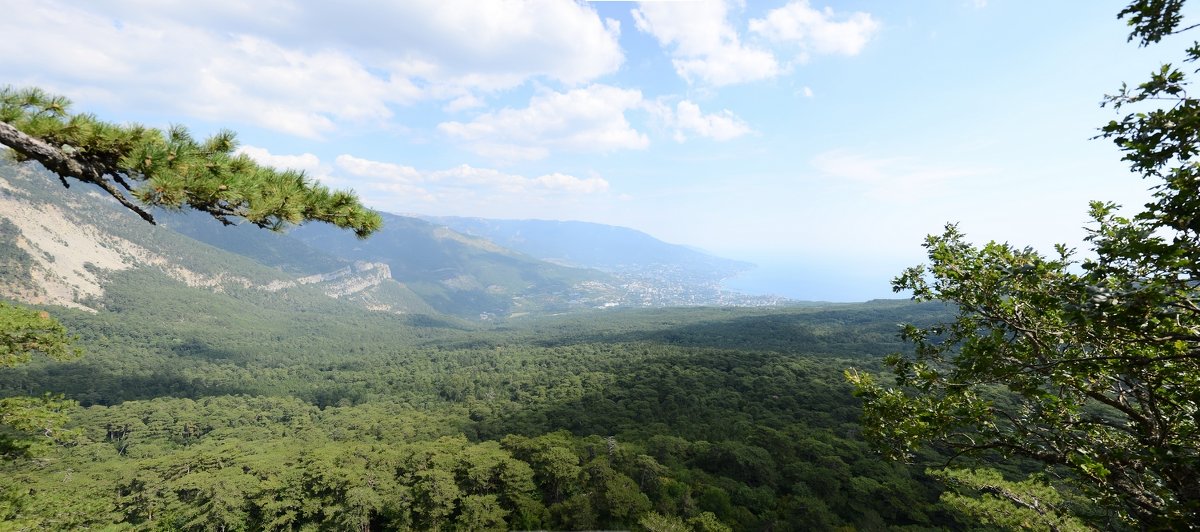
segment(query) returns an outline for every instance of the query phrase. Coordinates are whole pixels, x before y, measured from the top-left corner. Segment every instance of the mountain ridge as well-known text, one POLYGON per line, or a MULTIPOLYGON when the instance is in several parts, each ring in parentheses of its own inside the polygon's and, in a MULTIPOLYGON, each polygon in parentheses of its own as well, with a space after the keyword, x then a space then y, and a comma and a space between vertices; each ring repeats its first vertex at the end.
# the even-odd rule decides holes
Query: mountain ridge
POLYGON ((107 198, 83 186, 65 189, 47 172, 34 165, 0 164, 0 273, 0 298, 94 310, 88 302, 101 298, 108 274, 133 269, 154 267, 186 286, 210 290, 249 289, 269 291, 313 289, 368 309, 404 313, 443 314, 462 318, 487 319, 598 308, 716 305, 755 306, 778 303, 778 299, 748 297, 721 289, 719 280, 748 265, 663 242, 633 229, 582 222, 512 222, 471 219, 473 224, 509 228, 487 235, 420 218, 382 213, 386 226, 366 241, 326 224, 305 224, 279 234, 246 224, 227 226, 203 214, 186 210, 154 212, 161 224, 152 226, 130 216, 107 198), (525 247, 507 245, 518 240, 511 235, 525 235, 525 247))
POLYGON ((691 246, 667 243, 639 230, 621 226, 570 220, 510 219, 493 219, 477 217, 418 216, 428 221, 441 224, 461 232, 486 238, 501 245, 543 260, 550 260, 582 267, 594 268, 611 273, 626 273, 655 264, 690 265, 692 270, 710 272, 714 277, 729 276, 753 267, 751 263, 719 257, 691 246))
POLYGON ((316 289, 331 299, 343 299, 367 308, 401 313, 433 311, 417 297, 406 295, 404 287, 374 272, 387 266, 362 264, 334 278, 302 277, 214 247, 162 226, 155 226, 131 217, 108 199, 84 187, 61 188, 56 180, 28 165, 0 164, 0 260, 5 274, 0 280, 0 297, 35 304, 49 304, 93 312, 97 311, 111 277, 122 272, 140 269, 156 270, 184 286, 219 292, 248 289, 269 292, 316 289))

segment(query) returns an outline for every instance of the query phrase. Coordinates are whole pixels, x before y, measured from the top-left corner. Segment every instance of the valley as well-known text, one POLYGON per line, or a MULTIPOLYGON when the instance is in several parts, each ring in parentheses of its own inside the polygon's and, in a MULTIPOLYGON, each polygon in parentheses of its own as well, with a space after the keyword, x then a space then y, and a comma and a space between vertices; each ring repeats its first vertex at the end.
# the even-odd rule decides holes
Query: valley
POLYGON ((66 422, 61 428, 19 438, 22 451, 0 465, 8 484, 0 494, 0 518, 18 529, 132 528, 137 529, 574 529, 670 526, 691 530, 767 529, 795 530, 878 525, 945 526, 955 521, 937 502, 938 488, 918 469, 879 460, 858 436, 858 407, 840 373, 850 366, 877 370, 882 355, 899 348, 894 324, 945 318, 944 306, 893 301, 841 305, 789 303, 726 293, 713 284, 731 270, 666 260, 592 270, 552 263, 420 220, 389 216, 383 233, 366 242, 305 226, 284 235, 246 227, 220 227, 210 220, 181 213, 162 213, 163 228, 132 219, 96 196, 58 189, 46 174, 5 165, 5 200, 34 208, 3 211, 4 288, 8 298, 41 305, 77 337, 83 358, 59 362, 42 359, 0 371, 0 398, 32 397, 66 422), (72 291, 55 290, 41 271, 72 291))

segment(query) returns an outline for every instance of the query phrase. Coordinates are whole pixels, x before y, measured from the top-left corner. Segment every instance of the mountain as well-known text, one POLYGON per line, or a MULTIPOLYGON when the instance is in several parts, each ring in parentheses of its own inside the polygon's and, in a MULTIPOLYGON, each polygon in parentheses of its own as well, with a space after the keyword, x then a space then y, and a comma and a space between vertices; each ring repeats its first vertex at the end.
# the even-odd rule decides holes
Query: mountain
POLYGON ((749 306, 770 305, 785 302, 782 298, 745 296, 722 288, 722 281, 755 267, 750 263, 717 257, 694 248, 664 242, 642 232, 623 227, 576 221, 512 220, 454 217, 423 217, 425 219, 553 263, 600 270, 613 276, 629 295, 623 302, 622 306, 693 306, 698 305, 749 306))
POLYGON ((465 317, 490 318, 593 308, 698 305, 756 305, 778 303, 776 299, 747 297, 719 289, 720 280, 752 265, 720 258, 680 246, 664 243, 636 230, 581 222, 514 222, 459 218, 420 218, 383 213, 385 226, 365 241, 325 224, 310 224, 292 229, 285 236, 244 227, 224 228, 200 214, 179 215, 187 219, 175 229, 215 246, 252 257, 259 262, 295 272, 329 271, 331 261, 363 261, 388 264, 393 277, 440 312, 465 317), (520 224, 533 228, 522 232, 520 224), (509 229, 484 231, 496 227, 509 229))
POLYGON ((720 289, 720 280, 750 265, 666 243, 631 229, 578 222, 512 221, 452 218, 429 220, 383 213, 385 227, 365 240, 325 224, 308 224, 280 234, 246 224, 226 226, 204 214, 187 211, 156 211, 157 227, 143 222, 84 184, 64 190, 56 178, 32 165, 0 164, 0 297, 29 302, 95 309, 116 272, 150 267, 183 285, 212 290, 311 291, 368 309, 413 314, 444 314, 478 320, 593 308, 774 304, 775 299, 747 297, 720 289))
POLYGON ((752 268, 753 264, 717 257, 686 246, 666 243, 642 232, 624 227, 574 221, 526 220, 504 220, 457 217, 423 217, 429 221, 446 226, 463 233, 480 237, 540 259, 566 265, 598 269, 609 273, 629 275, 657 276, 683 282, 703 283, 718 281, 752 268))
POLYGON ((310 275, 333 271, 345 267, 346 259, 317 250, 302 243, 284 233, 268 231, 251 224, 225 225, 204 213, 188 210, 165 212, 157 212, 155 216, 159 224, 181 234, 229 252, 250 258, 262 264, 300 275, 310 275))
POLYGON ((199 235, 216 235, 219 223, 211 218, 157 212, 164 225, 149 225, 84 184, 64 189, 56 178, 29 165, 0 164, 0 297, 30 303, 59 305, 93 312, 106 304, 105 293, 115 281, 133 279, 154 284, 165 282, 216 292, 237 293, 250 298, 299 301, 335 306, 347 304, 372 310, 402 313, 435 313, 422 298, 393 280, 387 264, 348 261, 307 249, 283 235, 237 227, 227 228, 229 236, 221 239, 228 247, 246 249, 247 255, 233 253, 172 230, 171 226, 199 235), (295 253, 287 268, 253 259, 267 257, 272 250, 278 256, 295 253), (149 272, 150 277, 125 272, 149 272))
POLYGON ((446 227, 415 218, 382 213, 384 220, 384 227, 366 240, 357 239, 353 234, 322 224, 311 224, 293 229, 289 236, 317 250, 343 258, 388 264, 393 275, 439 311, 459 315, 509 315, 530 312, 561 311, 584 306, 591 306, 608 296, 623 291, 614 278, 597 270, 569 267, 550 263, 497 245, 489 240, 460 233, 446 227))

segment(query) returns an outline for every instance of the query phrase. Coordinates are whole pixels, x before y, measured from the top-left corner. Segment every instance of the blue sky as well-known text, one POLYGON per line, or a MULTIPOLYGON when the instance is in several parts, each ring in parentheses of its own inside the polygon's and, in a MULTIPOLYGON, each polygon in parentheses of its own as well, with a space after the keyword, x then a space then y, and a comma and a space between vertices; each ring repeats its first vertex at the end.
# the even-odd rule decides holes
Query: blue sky
POLYGON ((389 212, 505 218, 573 219, 633 227, 664 240, 763 265, 755 289, 770 281, 778 293, 810 299, 855 300, 889 296, 888 280, 902 268, 922 261, 922 237, 954 221, 976 241, 999 240, 1046 249, 1056 242, 1080 245, 1088 199, 1140 205, 1149 184, 1129 173, 1111 143, 1089 139, 1114 113, 1098 104, 1124 81, 1138 84, 1154 67, 1179 55, 1180 41, 1142 49, 1126 42, 1126 26, 1114 17, 1125 2, 895 1, 597 2, 357 1, 329 3, 289 0, 188 2, 8 0, 0 26, 0 83, 39 86, 71 97, 78 108, 110 120, 159 126, 182 123, 201 135, 224 127, 236 130, 246 153, 270 164, 300 168, 332 186, 354 188, 369 205, 389 212))

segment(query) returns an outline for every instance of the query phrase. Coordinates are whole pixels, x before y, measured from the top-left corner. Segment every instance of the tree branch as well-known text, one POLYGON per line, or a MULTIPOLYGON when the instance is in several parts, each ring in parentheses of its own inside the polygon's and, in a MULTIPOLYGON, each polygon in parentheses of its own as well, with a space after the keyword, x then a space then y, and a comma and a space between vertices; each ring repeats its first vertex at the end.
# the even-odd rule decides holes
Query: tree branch
POLYGON ((81 181, 95 184, 104 190, 125 207, 134 212, 151 224, 156 224, 153 216, 140 206, 134 203, 117 188, 107 176, 117 174, 115 169, 100 168, 67 155, 61 150, 41 140, 27 134, 5 122, 0 122, 0 143, 12 149, 25 158, 34 160, 58 175, 64 186, 70 188, 64 176, 71 176, 81 181))

